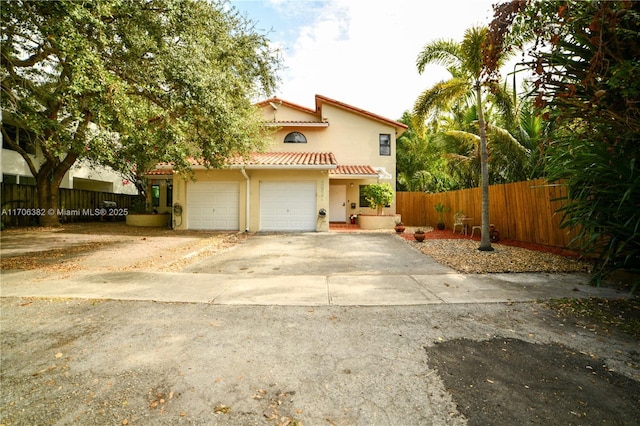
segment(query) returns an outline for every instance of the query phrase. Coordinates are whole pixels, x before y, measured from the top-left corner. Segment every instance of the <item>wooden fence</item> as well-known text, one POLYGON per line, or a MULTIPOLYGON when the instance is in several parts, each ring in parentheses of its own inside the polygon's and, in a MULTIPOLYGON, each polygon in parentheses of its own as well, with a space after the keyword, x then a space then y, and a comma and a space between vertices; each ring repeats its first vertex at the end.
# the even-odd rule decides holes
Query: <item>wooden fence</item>
MULTIPOLYGON (((59 204, 55 213, 64 222, 88 221, 101 220, 100 215, 95 214, 102 201, 112 201, 116 203, 118 208, 131 210, 136 195, 120 194, 85 190, 69 189, 60 188, 58 195, 59 204)), ((19 226, 30 226, 38 224, 38 209, 37 190, 35 186, 0 183, 1 195, 2 223, 6 227, 19 226)), ((118 214, 112 219, 119 220, 125 220, 125 214, 118 214)))
MULTIPOLYGON (((565 229, 560 229, 561 213, 556 213, 563 203, 554 200, 566 194, 564 187, 551 184, 542 179, 499 185, 492 185, 489 189, 489 203, 490 223, 494 224, 502 237, 520 241, 566 248, 574 235, 565 229)), ((453 224, 453 215, 461 210, 468 217, 472 218, 470 225, 481 225, 481 188, 470 189, 431 194, 412 192, 397 192, 396 209, 406 226, 435 226, 437 221, 437 213, 434 207, 439 201, 445 205, 444 221, 447 229, 451 229, 453 224)))

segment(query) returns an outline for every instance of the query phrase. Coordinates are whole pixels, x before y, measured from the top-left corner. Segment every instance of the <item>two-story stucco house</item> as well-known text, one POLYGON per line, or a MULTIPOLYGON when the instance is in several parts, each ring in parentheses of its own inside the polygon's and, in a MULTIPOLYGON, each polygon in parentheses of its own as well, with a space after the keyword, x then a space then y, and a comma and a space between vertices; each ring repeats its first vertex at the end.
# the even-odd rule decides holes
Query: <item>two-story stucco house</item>
MULTIPOLYGON (((259 103, 266 121, 278 129, 273 136, 273 141, 267 152, 253 154, 249 160, 233 162, 223 169, 208 170, 198 166, 194 167, 195 181, 175 178, 170 171, 160 168, 149 175, 154 192, 162 199, 156 201, 161 210, 173 210, 173 226, 178 229, 238 230, 259 231, 329 231, 329 222, 347 222, 352 214, 373 213, 362 196, 362 188, 370 183, 387 182, 395 187, 396 169, 396 139, 408 127, 398 122, 324 96, 315 95, 315 108, 307 108, 275 97, 259 103)), ((386 209, 391 214, 395 213, 395 203, 386 209)))

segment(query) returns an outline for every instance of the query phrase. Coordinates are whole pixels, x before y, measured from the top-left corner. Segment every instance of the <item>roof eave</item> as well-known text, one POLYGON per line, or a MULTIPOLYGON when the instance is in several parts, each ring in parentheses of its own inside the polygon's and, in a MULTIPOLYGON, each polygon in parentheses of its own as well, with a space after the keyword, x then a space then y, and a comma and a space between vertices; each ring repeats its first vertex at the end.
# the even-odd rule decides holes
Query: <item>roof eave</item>
POLYGON ((375 179, 379 178, 379 174, 341 174, 339 175, 330 175, 330 178, 333 179, 375 179))
POLYGON ((329 170, 336 169, 338 165, 264 165, 242 164, 235 164, 233 165, 229 165, 228 168, 233 169, 244 169, 248 170, 269 169, 292 170, 290 169, 305 170, 329 170))
POLYGON ((276 121, 276 122, 270 121, 272 122, 265 122, 265 125, 269 127, 309 127, 322 128, 329 127, 329 122, 280 122, 276 121))

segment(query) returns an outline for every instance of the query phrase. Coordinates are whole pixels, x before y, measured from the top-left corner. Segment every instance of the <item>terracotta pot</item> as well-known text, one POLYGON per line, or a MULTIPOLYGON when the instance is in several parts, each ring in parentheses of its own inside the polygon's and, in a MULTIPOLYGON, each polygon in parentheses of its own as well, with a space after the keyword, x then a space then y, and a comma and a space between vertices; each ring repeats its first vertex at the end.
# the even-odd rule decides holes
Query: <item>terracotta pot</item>
POLYGON ((405 230, 405 226, 403 225, 396 225, 394 228, 397 233, 403 233, 405 230))
POLYGON ((437 223, 437 229, 439 230, 443 230, 445 228, 445 224, 443 223, 437 223))
POLYGON ((421 242, 425 240, 426 234, 422 233, 414 233, 414 237, 416 241, 421 242))

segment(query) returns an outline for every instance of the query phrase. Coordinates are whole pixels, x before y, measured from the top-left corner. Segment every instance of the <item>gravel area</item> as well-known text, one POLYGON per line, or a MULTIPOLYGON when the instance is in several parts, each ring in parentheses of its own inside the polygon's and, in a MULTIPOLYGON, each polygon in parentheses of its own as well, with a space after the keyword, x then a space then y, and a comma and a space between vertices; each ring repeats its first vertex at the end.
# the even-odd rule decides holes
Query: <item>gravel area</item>
POLYGON ((442 239, 438 240, 426 240, 421 243, 414 241, 406 241, 423 253, 434 258, 438 262, 448 266, 462 273, 490 273, 551 272, 555 273, 566 272, 590 272, 591 267, 588 263, 550 253, 499 244, 491 244, 495 251, 478 251, 478 241, 471 240, 455 239, 447 240, 442 239))

